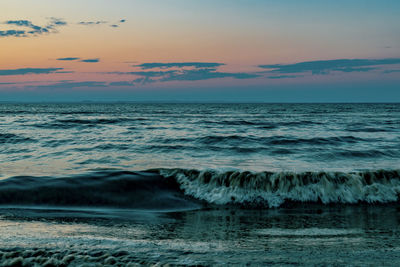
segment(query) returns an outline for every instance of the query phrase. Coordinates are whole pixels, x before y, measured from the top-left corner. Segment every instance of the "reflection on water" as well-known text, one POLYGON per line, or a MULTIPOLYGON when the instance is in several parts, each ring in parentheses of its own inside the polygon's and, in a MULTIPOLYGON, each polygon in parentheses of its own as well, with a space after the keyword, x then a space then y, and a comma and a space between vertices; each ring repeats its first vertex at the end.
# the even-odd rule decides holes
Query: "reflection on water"
POLYGON ((122 263, 134 262, 149 263, 196 264, 242 264, 251 263, 255 265, 264 264, 319 264, 347 262, 357 265, 372 264, 376 265, 383 264, 395 265, 400 263, 400 213, 396 206, 347 206, 325 207, 314 205, 310 207, 297 207, 275 210, 247 210, 236 208, 202 210, 173 213, 137 213, 126 211, 99 210, 92 212, 78 212, 74 216, 72 211, 54 210, 49 213, 41 209, 34 210, 2 209, 0 223, 1 257, 6 260, 6 255, 11 252, 29 261, 56 259, 61 262, 69 255, 75 256, 69 263, 77 264, 88 262, 106 263, 105 260, 122 263), (33 256, 34 251, 47 251, 43 259, 33 256))

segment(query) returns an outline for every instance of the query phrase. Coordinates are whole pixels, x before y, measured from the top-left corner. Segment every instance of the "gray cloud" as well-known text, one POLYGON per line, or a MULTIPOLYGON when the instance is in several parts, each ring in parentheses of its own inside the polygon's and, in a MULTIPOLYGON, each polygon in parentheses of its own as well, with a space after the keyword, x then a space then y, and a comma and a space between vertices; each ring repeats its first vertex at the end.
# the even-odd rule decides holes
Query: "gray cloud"
POLYGON ((82 59, 78 57, 65 57, 63 58, 58 58, 55 60, 64 61, 75 61, 79 60, 79 62, 90 63, 96 63, 100 62, 100 59, 99 58, 87 59, 82 59))
POLYGON ((11 36, 18 37, 26 37, 27 35, 26 36, 26 31, 18 30, 7 30, 5 31, 0 31, 0 37, 7 37, 11 36))
POLYGON ((58 73, 62 73, 64 72, 59 72, 59 70, 63 70, 63 68, 22 68, 18 69, 6 69, 0 70, 0 76, 18 75, 37 74, 41 74, 58 73))
POLYGON ((136 75, 146 77, 161 77, 167 75, 169 75, 175 73, 175 71, 135 71, 131 72, 110 72, 106 74, 111 74, 128 75, 136 75))
POLYGON ((27 20, 10 20, 3 23, 6 24, 11 25, 15 24, 14 25, 30 27, 39 27, 34 25, 33 26, 32 22, 31 22, 27 20))
POLYGON ((134 66, 135 67, 139 67, 142 69, 148 69, 159 68, 164 69, 176 67, 177 68, 189 67, 198 68, 216 68, 226 64, 222 63, 204 62, 181 62, 179 63, 144 63, 134 66))
POLYGON ((374 70, 378 69, 377 68, 371 67, 342 67, 344 68, 333 69, 334 71, 349 72, 368 72, 374 70))
POLYGON ((272 79, 283 79, 290 78, 294 78, 305 77, 302 75, 280 75, 278 76, 270 76, 267 78, 272 79))
POLYGON ((109 85, 112 86, 132 86, 133 84, 132 82, 126 81, 120 81, 116 82, 110 82, 109 85))
POLYGON ((19 86, 26 85, 25 88, 44 89, 68 89, 84 87, 95 88, 104 88, 110 86, 130 86, 134 85, 130 82, 121 81, 117 82, 113 82, 95 81, 86 81, 78 82, 71 80, 60 80, 56 82, 52 81, 34 81, 14 82, 0 83, 0 86, 14 85, 19 86), (31 85, 37 83, 43 83, 45 82, 49 84, 41 85, 31 85))
MULTIPOLYGON (((23 85, 38 84, 46 82, 54 82, 52 81, 20 81, 18 82, 14 82, 0 83, 0 85, 16 85, 18 86, 23 85)), ((61 80, 59 81, 57 82, 64 82, 73 81, 71 80, 61 80)), ((31 87, 33 86, 29 86, 27 87, 31 87)))
POLYGON ((343 59, 331 60, 309 61, 290 64, 259 65, 260 68, 269 69, 268 73, 275 73, 286 74, 301 73, 310 72, 313 74, 327 74, 332 71, 345 72, 366 72, 378 69, 373 66, 383 66, 387 65, 400 64, 400 58, 393 58, 391 59, 343 59))
MULTIPOLYGON (((57 29, 58 27, 67 25, 68 23, 62 19, 51 17, 48 24, 44 26, 39 26, 35 24, 28 20, 10 20, 0 23, 1 24, 9 26, 15 29, 0 30, 0 37, 29 37, 43 35, 43 34, 58 33, 57 29)), ((127 22, 124 18, 118 21, 118 22, 110 24, 106 21, 82 21, 77 23, 77 24, 86 26, 90 26, 104 24, 108 24, 112 27, 119 27, 121 23, 127 22)))
POLYGON ((77 23, 78 25, 89 26, 94 26, 98 25, 107 24, 111 27, 113 27, 115 28, 120 26, 120 24, 126 22, 126 20, 124 19, 122 19, 115 23, 111 23, 107 21, 81 21, 77 23))
POLYGON ((56 18, 50 18, 49 23, 45 26, 39 26, 34 24, 28 20, 9 20, 0 24, 17 27, 22 29, 15 29, 0 31, 0 37, 25 37, 42 35, 43 34, 56 33, 58 32, 56 28, 62 26, 67 25, 66 21, 56 18))
POLYGON ((77 82, 65 81, 59 81, 59 82, 51 84, 45 85, 34 86, 35 88, 40 89, 69 89, 83 87, 97 87, 95 88, 102 87, 106 87, 108 86, 108 82, 92 81, 77 82))
POLYGON ((13 85, 17 83, 7 83, 1 82, 0 85, 13 85))
POLYGON ((74 61, 80 59, 79 57, 65 57, 63 58, 57 58, 57 60, 62 61, 74 61))
POLYGON ((143 85, 154 82, 154 80, 152 78, 148 77, 141 77, 143 78, 138 78, 132 81, 133 84, 138 84, 143 85))
POLYGON ((398 69, 394 70, 385 70, 383 73, 387 74, 400 72, 400 70, 398 69))
POLYGON ((104 24, 109 23, 106 21, 82 21, 77 23, 80 25, 90 26, 104 24))
POLYGON ((133 85, 139 81, 118 81, 114 82, 96 81, 86 81, 78 82, 70 80, 61 80, 57 82, 44 85, 34 86, 28 86, 32 88, 33 88, 49 90, 68 89, 85 87, 88 88, 106 88, 111 86, 118 87, 126 87, 135 86, 133 85))
POLYGON ((261 76, 260 74, 252 73, 241 73, 221 72, 216 69, 219 67, 225 65, 224 63, 206 62, 183 62, 161 63, 156 62, 152 63, 144 63, 133 66, 145 70, 151 70, 149 71, 116 72, 112 72, 109 74, 131 75, 135 75, 140 77, 131 82, 134 84, 144 84, 156 82, 181 81, 196 81, 214 79, 223 78, 246 79, 256 78, 261 76), (154 71, 150 69, 160 69, 162 70, 154 71))
POLYGON ((63 73, 61 74, 70 73, 76 73, 73 71, 58 71, 54 73, 60 74, 63 73))
POLYGON ((94 58, 96 59, 84 59, 79 61, 81 62, 92 63, 96 63, 100 61, 100 59, 98 58, 94 58))
POLYGON ((50 20, 50 24, 48 24, 47 28, 53 28, 57 26, 66 26, 68 23, 65 21, 59 18, 51 17, 50 20))
POLYGON ((261 76, 260 74, 252 73, 239 73, 223 72, 217 71, 217 67, 225 64, 221 63, 190 62, 189 62, 185 62, 181 63, 145 63, 135 66, 144 69, 149 69, 160 68, 169 70, 153 71, 144 71, 122 72, 112 72, 109 74, 134 75, 141 77, 133 81, 133 83, 145 84, 155 82, 182 81, 194 81, 214 79, 223 78, 246 79, 256 78, 261 76), (178 68, 171 71, 169 68, 178 68))
POLYGON ((259 77, 259 75, 251 73, 239 73, 219 72, 214 69, 210 69, 204 68, 206 69, 200 69, 188 70, 178 71, 168 75, 163 76, 159 81, 193 81, 213 79, 220 78, 247 79, 259 77))

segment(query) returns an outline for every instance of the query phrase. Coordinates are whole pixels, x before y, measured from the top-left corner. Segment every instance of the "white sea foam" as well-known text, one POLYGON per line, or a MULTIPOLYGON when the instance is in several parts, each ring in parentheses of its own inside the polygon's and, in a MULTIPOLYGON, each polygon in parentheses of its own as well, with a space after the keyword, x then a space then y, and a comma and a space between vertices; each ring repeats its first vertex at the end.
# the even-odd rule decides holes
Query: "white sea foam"
POLYGON ((319 228, 315 228, 293 229, 271 228, 266 229, 258 229, 255 233, 259 235, 274 236, 336 236, 351 235, 362 234, 363 232, 358 229, 339 229, 319 228))
POLYGON ((399 200, 400 190, 400 172, 396 170, 384 170, 346 173, 336 172, 306 172, 302 173, 280 172, 276 173, 264 172, 255 173, 251 172, 229 171, 231 172, 185 170, 181 169, 162 169, 159 173, 167 177, 173 176, 177 180, 185 194, 207 202, 221 205, 230 204, 248 204, 260 206, 266 206, 270 208, 278 207, 287 201, 294 202, 320 202, 324 204, 335 203, 380 203, 395 202, 399 200))

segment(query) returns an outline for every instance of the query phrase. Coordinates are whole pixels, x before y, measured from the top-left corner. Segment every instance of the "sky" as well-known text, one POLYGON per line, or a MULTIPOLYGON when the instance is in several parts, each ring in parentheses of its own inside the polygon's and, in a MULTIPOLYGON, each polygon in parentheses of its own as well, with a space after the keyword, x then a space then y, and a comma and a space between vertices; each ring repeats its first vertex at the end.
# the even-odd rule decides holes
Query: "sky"
POLYGON ((400 0, 303 0, 269 1, 265 0, 102 0, 0 0, 0 101, 43 102, 95 101, 196 102, 400 102, 400 0))

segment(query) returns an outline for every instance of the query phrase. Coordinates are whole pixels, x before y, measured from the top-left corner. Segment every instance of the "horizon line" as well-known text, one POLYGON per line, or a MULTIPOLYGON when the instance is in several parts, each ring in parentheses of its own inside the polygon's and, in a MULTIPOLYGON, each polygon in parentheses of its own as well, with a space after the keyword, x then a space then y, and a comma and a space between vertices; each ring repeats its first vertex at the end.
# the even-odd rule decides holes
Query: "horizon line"
POLYGON ((400 104, 400 102, 383 102, 375 101, 377 102, 369 101, 371 102, 359 101, 347 101, 349 102, 341 101, 314 101, 310 102, 300 101, 282 101, 284 102, 273 101, 269 102, 265 101, 181 101, 177 100, 171 101, 166 101, 162 100, 158 101, 135 101, 105 100, 91 100, 69 101, 6 101, 1 101, 0 99, 0 104, 400 104))

